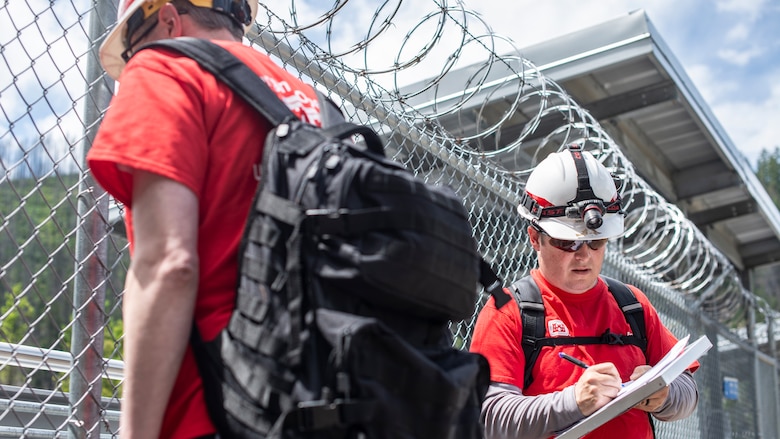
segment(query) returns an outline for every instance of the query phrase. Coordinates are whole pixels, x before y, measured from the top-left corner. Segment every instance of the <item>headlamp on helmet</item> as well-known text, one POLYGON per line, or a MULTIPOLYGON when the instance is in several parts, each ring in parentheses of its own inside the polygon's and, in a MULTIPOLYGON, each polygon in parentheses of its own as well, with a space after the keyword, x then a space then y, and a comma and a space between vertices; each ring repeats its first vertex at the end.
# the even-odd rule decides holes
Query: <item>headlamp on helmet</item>
POLYGON ((573 205, 566 208, 566 215, 570 218, 579 218, 586 224, 587 228, 594 230, 598 229, 603 223, 604 203, 598 199, 593 199, 591 200, 585 200, 573 203, 573 205))

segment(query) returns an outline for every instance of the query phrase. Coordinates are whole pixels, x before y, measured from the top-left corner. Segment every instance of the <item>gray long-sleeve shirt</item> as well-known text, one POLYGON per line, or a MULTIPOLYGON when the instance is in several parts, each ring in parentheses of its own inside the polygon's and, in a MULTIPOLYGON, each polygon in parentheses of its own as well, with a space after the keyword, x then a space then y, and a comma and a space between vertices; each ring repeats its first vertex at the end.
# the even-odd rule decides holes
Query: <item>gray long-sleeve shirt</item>
MULTIPOLYGON (((483 404, 482 416, 486 431, 485 439, 522 439, 546 438, 584 418, 577 405, 573 385, 559 391, 536 396, 525 396, 517 386, 493 382, 490 387, 483 404)), ((688 417, 695 409, 698 402, 698 390, 693 376, 686 371, 669 384, 669 393, 665 402, 652 416, 662 421, 671 421, 688 417)))

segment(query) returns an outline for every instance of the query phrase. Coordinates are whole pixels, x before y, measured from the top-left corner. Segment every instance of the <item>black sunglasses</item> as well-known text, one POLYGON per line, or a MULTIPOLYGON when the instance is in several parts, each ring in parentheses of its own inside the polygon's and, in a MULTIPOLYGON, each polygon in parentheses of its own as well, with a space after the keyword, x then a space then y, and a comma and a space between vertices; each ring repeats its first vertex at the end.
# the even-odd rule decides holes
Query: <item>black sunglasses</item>
POLYGON ((550 245, 560 250, 572 253, 577 251, 584 245, 593 250, 598 250, 604 247, 607 243, 609 239, 587 240, 563 240, 551 237, 539 227, 535 225, 532 227, 540 233, 548 236, 550 245))

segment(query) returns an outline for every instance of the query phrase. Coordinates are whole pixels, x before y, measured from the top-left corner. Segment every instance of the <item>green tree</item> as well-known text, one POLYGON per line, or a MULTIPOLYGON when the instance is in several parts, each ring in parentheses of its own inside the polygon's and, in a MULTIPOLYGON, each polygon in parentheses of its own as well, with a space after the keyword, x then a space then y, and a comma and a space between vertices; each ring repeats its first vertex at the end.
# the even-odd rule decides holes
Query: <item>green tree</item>
MULTIPOLYGON (((31 326, 31 321, 34 321, 37 315, 35 307, 31 303, 27 296, 21 295, 22 285, 17 284, 12 287, 13 291, 6 295, 0 311, 0 341, 13 344, 24 344, 27 340, 31 326)), ((58 380, 53 373, 43 370, 34 373, 30 370, 21 368, 18 363, 11 361, 0 369, 0 383, 21 386, 29 383, 34 387, 50 388, 58 380)))
MULTIPOLYGON (((32 178, 19 178, 0 180, 0 268, 0 305, 4 314, 0 320, 0 341, 69 352, 73 312, 73 298, 75 259, 75 238, 78 225, 76 198, 79 176, 74 174, 43 178, 39 180, 32 178)), ((102 262, 110 269, 110 277, 105 284, 106 338, 110 343, 103 356, 121 360, 121 312, 120 301, 128 259, 125 239, 111 235, 106 237, 108 244, 107 260, 102 262)), ((21 385, 26 380, 25 385, 42 388, 51 388, 54 382, 50 376, 28 379, 23 375, 30 372, 9 365, 0 371, 0 383, 21 385)))
POLYGON ((780 147, 775 147, 774 151, 770 152, 763 148, 757 163, 756 175, 774 202, 776 206, 780 207, 780 147))
MULTIPOLYGON (((120 318, 116 318, 109 321, 104 328, 104 357, 112 359, 122 359, 121 354, 121 345, 120 341, 123 336, 123 320, 120 318)), ((104 379, 102 383, 102 396, 107 397, 119 397, 119 388, 120 382, 111 380, 104 379)))
MULTIPOLYGON (((757 163, 756 172, 757 177, 764 187, 776 206, 780 209, 780 147, 775 147, 773 151, 762 150, 757 163)), ((756 294, 764 298, 773 309, 777 309, 780 304, 780 277, 777 264, 771 264, 758 267, 754 270, 754 289, 756 294)))

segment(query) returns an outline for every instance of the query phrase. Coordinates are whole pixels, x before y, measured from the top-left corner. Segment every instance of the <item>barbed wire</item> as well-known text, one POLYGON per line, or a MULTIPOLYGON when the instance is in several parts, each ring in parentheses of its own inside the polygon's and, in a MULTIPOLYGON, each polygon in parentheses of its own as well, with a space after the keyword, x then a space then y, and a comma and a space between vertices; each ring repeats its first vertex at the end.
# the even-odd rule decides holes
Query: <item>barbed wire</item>
POLYGON ((293 47, 315 55, 312 60, 338 64, 338 71, 361 78, 364 92, 379 104, 401 110, 408 124, 440 130, 458 154, 478 157, 480 164, 522 186, 533 167, 550 152, 562 150, 571 142, 580 142, 623 181, 621 195, 625 201, 626 233, 618 242, 618 250, 637 270, 659 283, 690 297, 722 323, 744 314, 746 305, 761 306, 764 313, 775 314, 771 308, 742 287, 736 269, 686 217, 678 207, 667 202, 642 179, 616 143, 587 110, 576 102, 554 81, 544 75, 532 62, 522 57, 510 38, 494 33, 482 18, 459 1, 434 1, 426 5, 399 1, 338 1, 320 11, 311 11, 311 5, 293 1, 260 4, 268 21, 257 30, 282 35, 286 41, 297 38, 293 47), (555 126, 549 133, 540 132, 540 126, 555 126), (518 119, 523 119, 521 130, 509 127, 518 125, 518 119))

